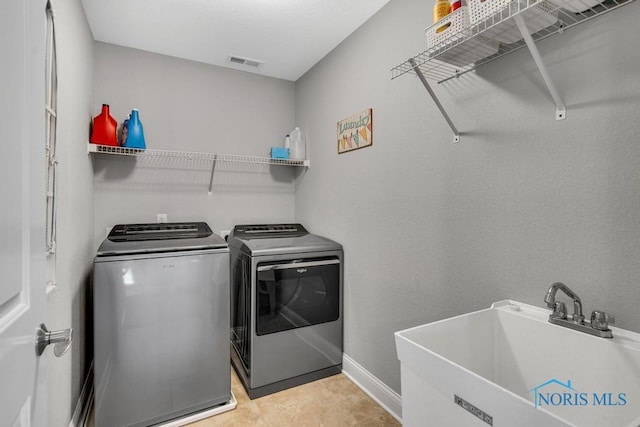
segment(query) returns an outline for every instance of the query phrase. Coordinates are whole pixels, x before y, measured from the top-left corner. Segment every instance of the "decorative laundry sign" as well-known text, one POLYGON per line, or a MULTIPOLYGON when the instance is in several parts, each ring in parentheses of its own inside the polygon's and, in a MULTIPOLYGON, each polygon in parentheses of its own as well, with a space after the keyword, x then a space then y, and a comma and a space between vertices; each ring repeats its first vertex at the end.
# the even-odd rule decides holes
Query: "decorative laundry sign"
POLYGON ((342 120, 337 123, 337 148, 338 154, 340 154, 357 149, 366 147, 372 145, 372 108, 342 120))

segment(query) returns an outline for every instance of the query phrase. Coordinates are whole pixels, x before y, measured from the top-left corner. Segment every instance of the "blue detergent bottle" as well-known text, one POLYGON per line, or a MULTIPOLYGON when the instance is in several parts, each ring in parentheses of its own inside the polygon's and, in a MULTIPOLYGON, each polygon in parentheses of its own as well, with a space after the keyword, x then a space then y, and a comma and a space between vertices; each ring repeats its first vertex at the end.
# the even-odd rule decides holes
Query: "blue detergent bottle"
POLYGON ((124 147, 130 148, 141 149, 145 149, 146 147, 143 128, 142 124, 139 118, 139 113, 138 109, 133 109, 129 120, 127 126, 127 130, 126 139, 124 143, 124 147))

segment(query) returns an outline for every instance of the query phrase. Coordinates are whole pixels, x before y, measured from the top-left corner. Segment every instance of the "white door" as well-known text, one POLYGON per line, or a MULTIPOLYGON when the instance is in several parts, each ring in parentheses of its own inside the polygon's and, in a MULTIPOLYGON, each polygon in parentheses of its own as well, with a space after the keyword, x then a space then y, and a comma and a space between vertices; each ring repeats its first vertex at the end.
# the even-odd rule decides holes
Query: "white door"
POLYGON ((36 354, 35 341, 36 328, 44 320, 45 300, 45 180, 44 176, 45 166, 44 148, 45 134, 44 88, 45 76, 45 6, 43 1, 25 0, 3 1, 0 13, 0 250, 0 426, 46 426, 45 413, 45 379, 44 364, 36 354))

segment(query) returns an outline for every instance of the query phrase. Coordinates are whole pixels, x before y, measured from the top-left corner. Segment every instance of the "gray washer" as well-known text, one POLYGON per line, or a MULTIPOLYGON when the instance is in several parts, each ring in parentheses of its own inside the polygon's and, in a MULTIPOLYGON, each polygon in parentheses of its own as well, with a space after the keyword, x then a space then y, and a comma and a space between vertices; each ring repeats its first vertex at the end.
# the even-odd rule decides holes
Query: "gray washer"
POLYGON ((213 233, 205 223, 170 223, 166 224, 137 224, 116 226, 98 250, 94 265, 95 426, 100 427, 129 426, 146 426, 178 418, 226 403, 231 400, 229 352, 229 251, 225 241, 213 233))

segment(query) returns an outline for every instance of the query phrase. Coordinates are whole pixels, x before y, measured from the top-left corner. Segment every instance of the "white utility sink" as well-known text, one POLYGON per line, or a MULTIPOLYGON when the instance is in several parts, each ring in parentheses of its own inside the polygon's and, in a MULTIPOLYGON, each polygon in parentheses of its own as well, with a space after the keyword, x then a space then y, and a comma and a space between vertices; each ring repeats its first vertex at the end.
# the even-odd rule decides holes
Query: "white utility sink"
POLYGON ((640 427, 640 334, 612 327, 614 337, 609 340, 548 323, 549 310, 513 301, 500 301, 487 309, 416 327, 395 333, 396 345, 402 369, 402 417, 404 426, 520 426, 543 427, 559 426, 640 427))

